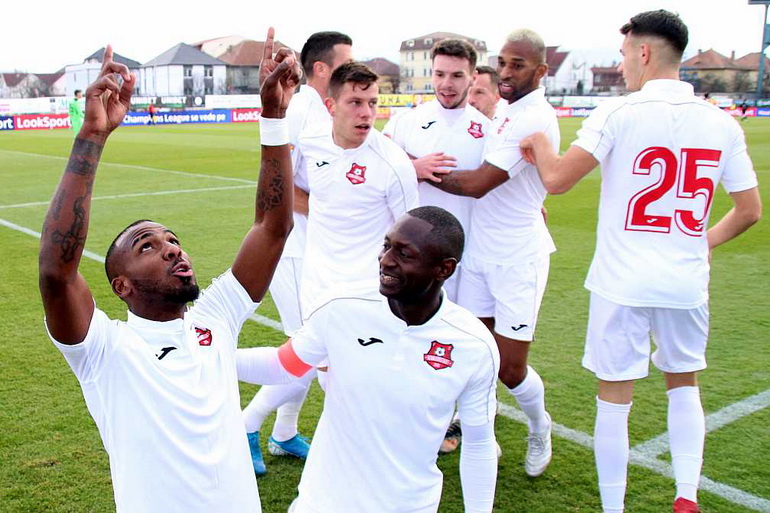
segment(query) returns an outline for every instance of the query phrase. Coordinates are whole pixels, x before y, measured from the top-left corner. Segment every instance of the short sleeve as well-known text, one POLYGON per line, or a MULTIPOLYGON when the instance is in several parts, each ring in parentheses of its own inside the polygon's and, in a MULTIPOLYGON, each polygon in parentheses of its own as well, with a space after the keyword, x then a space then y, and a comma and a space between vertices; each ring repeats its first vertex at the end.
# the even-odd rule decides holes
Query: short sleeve
POLYGON ((735 135, 731 149, 727 158, 721 180, 722 185, 728 193, 740 192, 751 189, 758 186, 757 176, 747 150, 744 133, 732 119, 735 124, 735 135))
POLYGON ((233 341, 237 341, 242 325, 260 304, 252 301, 249 295, 233 274, 230 268, 225 273, 214 279, 211 285, 202 292, 200 297, 195 303, 192 309, 196 315, 204 316, 208 315, 225 324, 229 330, 233 341))
POLYGON ((571 144, 581 148, 591 154, 597 161, 601 162, 607 156, 614 145, 614 136, 610 122, 610 115, 618 109, 621 105, 614 101, 609 100, 601 104, 583 121, 581 129, 577 133, 577 139, 571 144))
POLYGON ((397 158, 393 158, 390 165, 392 166, 394 172, 391 176, 389 181, 387 193, 387 200, 389 208, 394 218, 397 219, 408 211, 419 206, 418 193, 418 187, 415 169, 411 161, 403 150, 394 148, 394 154, 398 151, 402 155, 396 155, 397 158))
POLYGON ((104 367, 109 356, 109 350, 114 347, 113 342, 119 329, 116 321, 111 320, 102 310, 95 307, 86 336, 82 342, 72 345, 63 344, 54 339, 50 332, 46 323, 46 329, 49 337, 62 354, 80 382, 87 382, 95 380, 99 374, 100 370, 104 367))
POLYGON ((499 354, 492 350, 494 343, 488 346, 488 354, 481 359, 477 370, 460 396, 458 400, 459 415, 465 424, 472 426, 478 426, 493 421, 497 411, 497 403, 496 392, 499 367, 499 354))
POLYGON ((306 364, 312 366, 317 366, 326 360, 328 356, 328 348, 326 344, 328 337, 328 333, 326 327, 328 320, 327 311, 329 306, 324 306, 312 313, 299 330, 291 337, 291 345, 294 352, 299 359, 306 364), (326 332, 326 336, 322 335, 326 332))
POLYGON ((548 126, 545 119, 541 118, 542 110, 533 110, 523 113, 517 117, 511 126, 504 130, 503 135, 492 134, 488 143, 487 150, 483 159, 490 164, 506 172, 513 178, 529 165, 521 155, 520 144, 522 139, 538 131, 546 131, 548 126))

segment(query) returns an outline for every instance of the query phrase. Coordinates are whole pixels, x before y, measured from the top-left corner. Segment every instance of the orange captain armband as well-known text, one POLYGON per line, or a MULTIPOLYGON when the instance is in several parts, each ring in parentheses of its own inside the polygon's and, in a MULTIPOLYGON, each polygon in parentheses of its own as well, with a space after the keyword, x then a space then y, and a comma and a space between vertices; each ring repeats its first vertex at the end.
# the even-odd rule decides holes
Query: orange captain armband
POLYGON ((291 338, 278 348, 278 357, 280 362, 286 371, 297 377, 301 376, 308 372, 313 366, 308 365, 298 357, 293 348, 291 338))

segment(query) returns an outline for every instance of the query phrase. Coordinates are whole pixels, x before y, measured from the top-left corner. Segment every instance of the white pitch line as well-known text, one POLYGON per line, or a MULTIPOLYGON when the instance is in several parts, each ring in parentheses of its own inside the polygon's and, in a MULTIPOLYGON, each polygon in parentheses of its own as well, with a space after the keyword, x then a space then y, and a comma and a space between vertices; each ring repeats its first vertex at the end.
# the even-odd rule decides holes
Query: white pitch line
MULTIPOLYGON (((195 173, 173 170, 120 163, 100 162, 101 167, 105 165, 119 167, 149 171, 163 173, 180 175, 189 177, 214 179, 228 181, 232 181, 256 185, 256 181, 237 178, 214 175, 195 173)), ((1 152, 26 156, 68 161, 69 157, 33 153, 10 150, 0 149, 1 152)))
MULTIPOLYGON (((154 196, 191 193, 206 192, 220 191, 251 188, 255 188, 253 183, 248 185, 240 185, 202 188, 171 190, 149 192, 99 196, 92 197, 92 200, 107 200, 129 198, 137 197, 154 196)), ((0 205, 0 210, 7 209, 37 206, 50 205, 50 200, 46 201, 32 202, 8 205, 0 205)))
MULTIPOLYGON (((737 504, 765 513, 770 513, 770 500, 765 499, 722 483, 716 482, 702 475, 699 488, 737 504)), ((670 464, 633 448, 630 452, 630 463, 640 466, 669 478, 673 479, 673 470, 670 464)), ((585 433, 553 422, 553 433, 574 443, 593 451, 593 438, 585 433)), ((512 406, 500 402, 500 414, 506 417, 524 424, 528 423, 527 418, 523 412, 512 406)), ((719 414, 722 410, 713 415, 719 414)))
MULTIPOLYGON (((770 500, 765 499, 722 483, 716 482, 701 475, 700 488, 734 503, 765 513, 770 513, 770 500)), ((669 478, 673 478, 673 470, 670 464, 647 455, 636 449, 630 449, 630 462, 636 465, 641 466, 669 478)), ((593 450, 593 438, 585 433, 553 422, 553 433, 588 449, 593 450)), ((527 419, 524 413, 517 409, 501 402, 500 407, 500 414, 515 421, 526 424, 527 419)), ((248 318, 253 321, 277 330, 282 331, 282 325, 276 321, 255 313, 248 318)), ((10 228, 40 239, 40 233, 5 220, 0 218, 0 224, 10 228)), ((83 255, 100 262, 104 264, 104 258, 89 251, 84 251, 83 255)), ((730 406, 713 414, 715 415, 730 408, 730 406)), ((724 422, 719 420, 720 426, 732 421, 724 422)), ((750 414, 757 409, 745 412, 750 414)), ((770 391, 766 391, 759 396, 770 391)))
MULTIPOLYGON (((713 413, 706 416, 706 433, 711 432, 757 411, 761 410, 770 406, 770 390, 767 390, 727 406, 713 413)), ((668 434, 665 433, 652 439, 637 445, 633 449, 648 457, 654 458, 669 451, 669 443, 668 434)))

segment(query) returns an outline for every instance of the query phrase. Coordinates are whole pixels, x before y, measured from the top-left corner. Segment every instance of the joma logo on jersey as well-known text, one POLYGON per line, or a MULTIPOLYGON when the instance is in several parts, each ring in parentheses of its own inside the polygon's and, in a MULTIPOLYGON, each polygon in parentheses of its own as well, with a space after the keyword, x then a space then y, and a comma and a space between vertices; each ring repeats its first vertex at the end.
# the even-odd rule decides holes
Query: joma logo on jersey
POLYGON ((210 329, 204 328, 200 328, 196 326, 195 329, 197 339, 200 346, 210 346, 212 342, 212 334, 210 329))
POLYGON ((484 135, 482 131, 482 127, 481 123, 471 121, 468 130, 469 134, 476 139, 482 138, 484 135))
POLYGON ((449 344, 443 344, 437 341, 432 341, 431 346, 428 352, 424 354, 424 360, 428 365, 437 370, 445 369, 445 368, 453 366, 453 361, 451 358, 451 353, 453 349, 453 345, 449 344))
POLYGON ((346 173, 346 177, 351 183, 355 185, 364 183, 366 180, 365 174, 366 170, 366 166, 361 166, 353 162, 351 169, 346 173))

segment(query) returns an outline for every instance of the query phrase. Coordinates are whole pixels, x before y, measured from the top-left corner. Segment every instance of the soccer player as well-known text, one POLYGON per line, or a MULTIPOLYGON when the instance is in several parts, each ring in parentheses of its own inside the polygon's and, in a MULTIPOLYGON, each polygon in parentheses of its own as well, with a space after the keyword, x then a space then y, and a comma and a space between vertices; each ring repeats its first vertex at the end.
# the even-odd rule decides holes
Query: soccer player
POLYGON ((283 49, 272 59, 273 29, 269 30, 260 75, 262 86, 262 161, 257 191, 255 219, 231 267, 200 295, 192 265, 174 232, 160 224, 145 220, 134 222, 118 235, 107 253, 105 268, 113 292, 129 306, 128 321, 112 320, 94 305, 94 298, 78 268, 87 235, 92 188, 103 147, 128 110, 136 79, 124 65, 113 62, 112 48, 107 46, 100 76, 86 91, 86 118, 45 219, 40 248, 40 287, 49 335, 78 378, 89 409, 109 456, 117 512, 257 512, 261 510, 255 477, 249 461, 238 392, 235 355, 239 329, 264 296, 292 223, 292 177, 287 128, 282 117, 302 73, 291 51, 283 49))
POLYGON ((237 355, 239 371, 268 366, 258 362, 267 360, 276 373, 299 375, 327 359, 329 364, 327 391, 324 407, 299 486, 299 494, 290 511, 304 513, 370 512, 374 513, 437 512, 442 490, 442 475, 436 465, 437 451, 458 402, 465 436, 461 451, 460 472, 466 512, 491 512, 493 506, 497 466, 493 423, 496 410, 496 377, 499 364, 498 350, 488 330, 469 312, 449 301, 442 289, 443 282, 452 274, 463 253, 464 236, 461 225, 451 214, 437 207, 420 207, 399 218, 386 235, 379 256, 379 293, 353 294, 328 301, 310 314, 303 327, 282 348, 257 348, 240 350, 237 355), (397 427, 381 420, 398 419, 397 427))
MULTIPOLYGON (((476 51, 469 42, 459 39, 445 39, 435 44, 431 51, 432 65, 432 83, 437 99, 424 103, 392 120, 385 127, 383 132, 410 155, 419 177, 432 172, 433 168, 458 166, 462 169, 476 168, 481 164, 484 145, 489 129, 489 120, 480 112, 468 104, 468 95, 473 79, 477 56, 476 51)), ((418 189, 420 206, 439 206, 453 214, 461 223, 467 235, 469 231, 473 198, 457 196, 433 187, 427 183, 420 183, 418 189)), ((445 283, 444 287, 450 300, 457 301, 457 282, 462 269, 458 269, 445 283)))
MULTIPOLYGON (((290 337, 301 326, 302 318, 299 300, 299 287, 306 237, 308 205, 308 180, 304 160, 297 147, 299 135, 303 130, 316 125, 328 126, 332 120, 323 101, 327 97, 331 74, 340 65, 351 60, 352 40, 346 35, 336 32, 318 32, 309 37, 302 49, 300 59, 307 78, 307 84, 302 86, 292 99, 286 115, 288 124, 294 170, 294 228, 287 242, 270 287, 271 295, 276 305, 286 335, 290 337)), ((260 446, 260 433, 261 427, 268 415, 277 409, 277 413, 271 436, 268 441, 268 451, 274 455, 288 455, 305 459, 310 445, 297 431, 298 415, 316 372, 306 373, 301 380, 285 385, 266 385, 261 388, 243 412, 254 470, 257 475, 265 475, 266 469, 260 446)))
POLYGON ((595 430, 595 457, 604 512, 623 512, 629 451, 628 424, 634 381, 647 376, 650 357, 650 332, 657 347, 651 362, 664 373, 668 392, 668 431, 676 488, 674 512, 697 512, 697 490, 702 462, 705 427, 696 373, 706 367, 705 354, 708 332, 708 291, 710 251, 747 230, 762 215, 756 177, 739 124, 718 108, 695 96, 691 85, 679 80, 679 64, 688 40, 688 29, 678 16, 663 10, 639 13, 621 28, 623 61, 620 66, 630 95, 602 103, 584 122, 577 139, 563 157, 559 158, 543 133, 521 141, 525 157, 534 160, 550 194, 564 193, 600 163, 602 178, 596 252, 585 284, 591 293, 589 319, 583 366, 595 373, 599 381, 595 430), (719 181, 730 194, 735 206, 715 225, 707 229, 713 194, 719 181))
POLYGON ((77 136, 83 124, 84 116, 84 104, 82 91, 78 89, 74 93, 74 98, 71 99, 68 106, 68 110, 71 126, 74 134, 77 136))
POLYGON ((301 287, 302 312, 305 316, 330 299, 357 291, 377 290, 377 255, 384 235, 395 220, 410 209, 418 206, 417 184, 414 167, 406 154, 392 141, 373 128, 378 100, 377 74, 361 63, 349 62, 338 67, 331 76, 329 97, 324 101, 333 119, 331 126, 316 125, 300 134, 298 147, 305 160, 310 194, 306 252, 304 260, 301 287))
POLYGON ((499 80, 499 76, 494 68, 487 66, 477 66, 473 83, 470 89, 468 100, 470 104, 481 112, 490 119, 494 119, 496 108, 501 99, 498 88, 499 80))
MULTIPOLYGON (((469 92, 473 79, 477 56, 476 51, 470 43, 461 39, 446 39, 435 44, 431 51, 432 65, 432 85, 436 95, 436 100, 424 103, 389 122, 382 131, 410 155, 418 175, 422 176, 433 168, 449 167, 474 168, 481 164, 484 145, 489 129, 489 120, 480 112, 468 104, 469 92)), ((467 236, 469 230, 473 198, 453 195, 431 186, 427 183, 420 183, 418 187, 420 205, 439 206, 453 214, 461 223, 467 236)), ((459 419, 453 419, 439 452, 446 453, 455 450, 461 438, 461 428, 459 419)), ((457 302, 457 287, 462 270, 459 266, 454 274, 443 284, 450 301, 457 302)))
POLYGON ((534 166, 524 161, 519 150, 519 143, 525 137, 537 131, 546 131, 557 149, 559 142, 559 131, 555 112, 545 99, 544 88, 539 85, 548 68, 545 62, 545 46, 540 36, 530 30, 522 29, 510 34, 498 57, 499 88, 500 96, 508 102, 493 121, 481 166, 475 169, 434 176, 442 181, 430 183, 450 193, 479 198, 474 206, 468 244, 458 294, 458 303, 477 315, 493 333, 501 355, 500 378, 528 418, 529 431, 525 470, 529 476, 536 477, 544 472, 551 460, 551 419, 545 408, 545 394, 543 381, 527 360, 548 275, 550 255, 555 249, 541 212, 546 191, 534 166))

